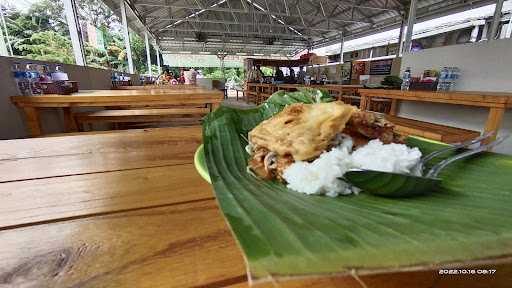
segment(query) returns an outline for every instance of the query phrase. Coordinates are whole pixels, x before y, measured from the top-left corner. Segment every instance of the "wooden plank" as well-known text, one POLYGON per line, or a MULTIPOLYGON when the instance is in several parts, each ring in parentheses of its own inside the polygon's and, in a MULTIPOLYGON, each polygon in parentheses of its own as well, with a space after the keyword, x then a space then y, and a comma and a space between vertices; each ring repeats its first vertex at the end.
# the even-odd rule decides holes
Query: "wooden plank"
POLYGON ((76 113, 77 116, 83 115, 106 116, 134 116, 157 115, 171 115, 194 114, 207 114, 210 110, 206 108, 163 108, 161 109, 134 109, 112 110, 105 110, 90 112, 76 113))
POLYGON ((399 117, 395 117, 389 115, 385 116, 388 120, 396 125, 396 130, 400 133, 406 135, 413 135, 447 143, 454 143, 475 138, 479 136, 481 132, 470 130, 442 125, 431 123, 410 119, 399 117))
POLYGON ((178 84, 176 85, 143 85, 137 86, 139 85, 129 86, 118 86, 114 88, 111 89, 116 90, 152 90, 157 89, 155 90, 164 89, 176 90, 179 89, 206 89, 203 87, 195 85, 182 84, 178 84))
POLYGON ((490 92, 467 91, 461 92, 457 91, 451 92, 419 91, 384 90, 386 89, 359 89, 359 94, 371 97, 381 97, 406 100, 410 100, 445 103, 458 104, 487 107, 496 106, 504 106, 512 95, 512 93, 490 92))
POLYGON ((210 112, 210 108, 165 108, 161 109, 135 109, 113 110, 105 110, 90 112, 76 113, 75 116, 79 122, 152 122, 164 122, 181 117, 192 116, 198 117, 206 115, 210 112))
POLYGON ((152 207, 205 199, 213 199, 213 195, 209 184, 200 178, 192 164, 179 165, 79 175, 32 180, 0 183, 0 230, 10 227, 84 216, 147 207, 152 207))
POLYGON ((192 163, 195 151, 202 141, 201 127, 164 128, 100 134, 11 140, 0 141, 0 182, 89 173, 179 164, 192 163))
POLYGON ((166 104, 173 105, 179 105, 209 103, 219 103, 223 101, 224 97, 222 91, 201 89, 179 90, 167 90, 100 90, 84 91, 70 95, 60 95, 52 94, 36 96, 12 96, 11 100, 19 106, 48 107, 92 106, 153 105, 162 105, 166 104))
POLYGON ((246 282, 245 270, 242 256, 213 199, 198 202, 159 208, 147 209, 28 227, 0 232, 0 256, 2 260, 0 267, 0 284, 4 287, 79 287, 83 288, 134 287, 146 288, 165 287, 223 287, 246 282))

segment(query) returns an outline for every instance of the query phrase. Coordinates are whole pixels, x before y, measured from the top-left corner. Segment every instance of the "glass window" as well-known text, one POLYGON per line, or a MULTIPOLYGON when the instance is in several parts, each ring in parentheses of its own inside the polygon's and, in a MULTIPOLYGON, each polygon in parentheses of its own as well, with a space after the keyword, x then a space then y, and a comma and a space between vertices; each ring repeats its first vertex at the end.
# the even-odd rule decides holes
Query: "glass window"
MULTIPOLYGON (((132 57, 135 73, 137 73, 145 75, 149 74, 147 67, 147 58, 145 42, 144 35, 141 36, 131 29, 129 29, 130 41, 132 52, 132 57)), ((150 49, 150 53, 152 68, 152 75, 158 75, 158 70, 156 64, 156 52, 154 48, 151 44, 151 39, 149 42, 150 49)))
POLYGON ((13 56, 37 60, 56 62, 71 64, 75 63, 74 55, 64 12, 64 6, 61 0, 10 0, 2 2, 2 9, 4 13, 4 17, 7 30, 6 44, 11 46, 13 56))
POLYGON ((136 32, 129 28, 130 42, 131 48, 132 58, 134 69, 134 73, 146 74, 147 68, 145 42, 143 38, 139 36, 136 32))
POLYGON ((115 15, 111 9, 100 0, 81 0, 76 2, 79 20, 85 53, 86 61, 86 65, 92 67, 110 69, 124 72, 128 71, 127 57, 122 30, 121 20, 115 15))

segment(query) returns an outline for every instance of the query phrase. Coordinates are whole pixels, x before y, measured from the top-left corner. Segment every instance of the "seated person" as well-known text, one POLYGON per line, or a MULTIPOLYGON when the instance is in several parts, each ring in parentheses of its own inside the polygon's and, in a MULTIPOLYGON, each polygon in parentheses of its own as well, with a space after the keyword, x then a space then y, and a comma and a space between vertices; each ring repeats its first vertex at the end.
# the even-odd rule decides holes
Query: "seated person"
POLYGON ((284 81, 284 74, 280 69, 279 67, 275 67, 276 71, 275 69, 274 81, 284 81))
POLYGON ((168 84, 172 77, 172 73, 170 73, 168 69, 166 69, 158 76, 157 81, 158 84, 168 84))
POLYGON ((305 73, 304 68, 305 67, 301 66, 299 67, 299 71, 297 75, 297 83, 302 84, 306 83, 305 82, 306 72, 305 73))

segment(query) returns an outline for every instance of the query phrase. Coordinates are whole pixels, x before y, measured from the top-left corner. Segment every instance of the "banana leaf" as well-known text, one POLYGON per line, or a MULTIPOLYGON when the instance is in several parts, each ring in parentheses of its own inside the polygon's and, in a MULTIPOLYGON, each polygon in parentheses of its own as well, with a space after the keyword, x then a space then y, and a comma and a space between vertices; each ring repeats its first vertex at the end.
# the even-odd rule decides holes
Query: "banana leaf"
MULTIPOLYGON (((330 97, 314 98, 309 91, 302 95, 279 92, 257 108, 244 110, 223 106, 207 116, 203 124, 204 147, 207 166, 219 205, 245 256, 250 279, 254 281, 282 277, 354 272, 369 273, 380 271, 394 271, 419 267, 439 267, 451 263, 468 263, 479 260, 496 258, 512 255, 512 157, 493 153, 485 153, 473 158, 452 164, 439 176, 442 180, 441 188, 421 197, 390 199, 362 193, 357 195, 334 198, 304 195, 287 189, 282 183, 257 179, 246 172, 248 155, 245 151, 247 133, 260 122, 278 112, 287 104, 299 101, 301 97, 316 101, 331 101, 330 97)), ((442 144, 409 137, 408 145, 418 147, 425 154, 441 148, 442 144)))

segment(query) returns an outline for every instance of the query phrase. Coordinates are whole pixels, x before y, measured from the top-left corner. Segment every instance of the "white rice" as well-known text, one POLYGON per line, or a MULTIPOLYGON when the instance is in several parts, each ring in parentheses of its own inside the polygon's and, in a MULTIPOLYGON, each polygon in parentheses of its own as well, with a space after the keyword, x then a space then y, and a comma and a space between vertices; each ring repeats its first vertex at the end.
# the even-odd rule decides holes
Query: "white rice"
POLYGON ((421 157, 421 153, 418 148, 410 148, 402 144, 384 144, 379 140, 372 140, 366 145, 358 149, 352 153, 353 140, 349 137, 345 136, 341 144, 327 152, 322 153, 319 158, 310 163, 302 161, 297 161, 288 167, 284 172, 283 177, 288 183, 287 187, 298 192, 310 195, 319 195, 324 194, 331 197, 335 197, 339 195, 357 194, 359 189, 339 179, 348 170, 357 168, 389 172, 408 173, 417 164, 421 157))

